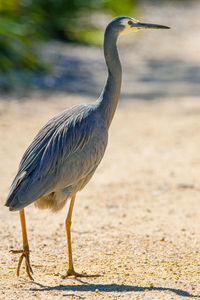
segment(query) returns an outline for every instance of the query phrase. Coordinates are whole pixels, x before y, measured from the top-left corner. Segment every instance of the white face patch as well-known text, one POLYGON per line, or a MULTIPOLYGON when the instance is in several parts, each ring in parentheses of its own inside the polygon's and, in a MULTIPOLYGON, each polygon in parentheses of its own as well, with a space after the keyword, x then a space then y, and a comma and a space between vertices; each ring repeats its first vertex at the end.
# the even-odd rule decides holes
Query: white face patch
POLYGON ((128 21, 132 21, 134 23, 140 22, 138 20, 133 18, 127 18, 129 17, 123 19, 119 22, 126 27, 128 25, 128 21))
POLYGON ((119 36, 125 35, 132 32, 137 32, 135 31, 141 30, 141 28, 133 27, 131 27, 131 25, 127 23, 130 21, 132 21, 134 23, 138 23, 139 21, 133 18, 127 18, 122 20, 121 19, 121 23, 124 27, 124 30, 121 32, 119 36))

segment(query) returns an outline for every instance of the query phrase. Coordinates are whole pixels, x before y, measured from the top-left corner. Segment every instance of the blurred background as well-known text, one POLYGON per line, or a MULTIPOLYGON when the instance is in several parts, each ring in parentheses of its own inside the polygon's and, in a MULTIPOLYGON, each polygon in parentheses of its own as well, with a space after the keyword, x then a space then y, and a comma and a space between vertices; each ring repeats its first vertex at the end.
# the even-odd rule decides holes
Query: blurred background
MULTIPOLYGON (((103 42, 103 33, 107 23, 114 17, 120 15, 134 16, 148 22, 157 22, 171 26, 172 30, 166 34, 166 39, 161 39, 162 45, 156 45, 155 34, 142 34, 125 37, 121 47, 124 48, 124 67, 127 93, 122 90, 122 98, 131 96, 148 99, 164 96, 169 89, 168 83, 177 80, 179 86, 188 81, 194 80, 191 92, 199 94, 198 84, 200 76, 200 68, 193 65, 183 65, 179 53, 181 49, 188 50, 188 57, 194 56, 186 46, 196 49, 195 41, 187 37, 184 44, 183 37, 191 33, 194 38, 198 17, 196 12, 199 7, 198 1, 186 0, 145 1, 133 0, 57 0, 0 0, 0 93, 4 96, 14 92, 16 96, 21 97, 33 92, 47 91, 77 93, 97 96, 105 80, 105 67, 101 50, 101 46, 103 42), (160 85, 156 91, 152 91, 153 85, 158 79, 160 85), (134 65, 138 75, 131 76, 134 65), (142 82, 144 90, 142 94, 140 91, 142 82), (170 52, 174 57, 169 59, 170 52), (154 58, 155 46, 157 51, 154 58), (149 86, 148 91, 144 88, 149 86), (159 57, 161 52, 163 57, 159 57), (148 54, 148 62, 146 60, 148 54), (138 62, 144 61, 142 64, 138 62)), ((172 88, 171 93, 179 93, 172 88)))
POLYGON ((43 54, 41 48, 48 44, 48 50, 51 45, 51 41, 58 41, 64 43, 94 44, 96 45, 102 43, 102 31, 105 27, 107 21, 113 16, 131 14, 136 7, 137 1, 135 0, 116 1, 112 0, 87 0, 83 1, 79 0, 0 0, 0 85, 1 91, 9 91, 13 90, 20 85, 34 84, 39 87, 54 87, 53 80, 46 80, 47 82, 39 85, 37 77, 41 75, 51 73, 54 64, 48 57, 47 48, 43 54))

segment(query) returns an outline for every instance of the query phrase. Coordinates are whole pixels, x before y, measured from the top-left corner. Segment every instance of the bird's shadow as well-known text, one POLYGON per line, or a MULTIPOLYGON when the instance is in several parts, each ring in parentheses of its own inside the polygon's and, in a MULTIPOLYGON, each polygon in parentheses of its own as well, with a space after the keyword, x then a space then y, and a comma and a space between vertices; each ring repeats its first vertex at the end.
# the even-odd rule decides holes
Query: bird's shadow
POLYGON ((79 292, 94 292, 98 290, 100 292, 135 292, 156 291, 165 291, 174 293, 179 296, 185 297, 196 298, 200 298, 200 296, 191 294, 185 290, 179 289, 162 287, 146 286, 125 285, 121 284, 91 284, 78 279, 78 281, 82 284, 74 285, 59 285, 53 286, 43 285, 37 282, 32 282, 38 287, 29 289, 32 291, 42 292, 45 291, 54 291, 52 290, 79 292))

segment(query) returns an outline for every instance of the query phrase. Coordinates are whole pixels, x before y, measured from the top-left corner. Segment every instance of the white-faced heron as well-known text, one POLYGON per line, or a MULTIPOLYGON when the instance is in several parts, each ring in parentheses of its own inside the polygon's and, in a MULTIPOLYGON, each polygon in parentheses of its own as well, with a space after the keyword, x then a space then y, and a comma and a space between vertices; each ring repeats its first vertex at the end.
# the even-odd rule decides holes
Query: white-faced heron
POLYGON ((76 273, 73 266, 70 229, 72 212, 75 199, 76 193, 84 188, 91 178, 103 157, 107 145, 108 135, 108 131, 115 112, 120 94, 122 73, 121 66, 116 45, 119 37, 125 34, 144 29, 167 29, 170 27, 159 25, 142 23, 135 19, 128 17, 117 17, 109 23, 105 31, 104 40, 104 53, 108 71, 108 76, 106 84, 100 96, 94 103, 90 104, 77 105, 60 113, 50 120, 38 133, 24 154, 21 161, 18 172, 11 186, 9 194, 5 205, 12 211, 19 210, 22 231, 23 245, 23 250, 13 250, 12 253, 21 253, 17 269, 17 275, 18 275, 23 258, 25 258, 26 271, 30 279, 34 280, 31 275, 32 271, 29 258, 29 246, 27 236, 24 211, 25 207, 34 202, 38 208, 48 208, 54 211, 60 210, 65 204, 68 198, 71 198, 69 209, 65 223, 66 227, 68 248, 69 264, 67 275, 72 275, 76 276, 81 275, 76 273))

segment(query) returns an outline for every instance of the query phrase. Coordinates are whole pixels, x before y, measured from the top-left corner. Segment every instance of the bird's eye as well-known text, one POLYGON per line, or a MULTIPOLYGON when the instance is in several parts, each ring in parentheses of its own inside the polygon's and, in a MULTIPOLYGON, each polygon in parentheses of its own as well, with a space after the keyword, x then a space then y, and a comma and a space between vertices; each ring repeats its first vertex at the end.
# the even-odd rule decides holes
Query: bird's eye
POLYGON ((128 22, 129 25, 132 25, 133 23, 130 19, 128 22))

